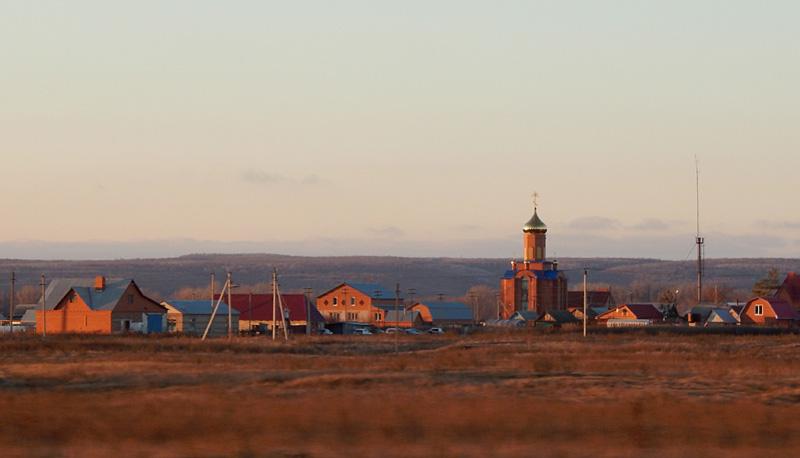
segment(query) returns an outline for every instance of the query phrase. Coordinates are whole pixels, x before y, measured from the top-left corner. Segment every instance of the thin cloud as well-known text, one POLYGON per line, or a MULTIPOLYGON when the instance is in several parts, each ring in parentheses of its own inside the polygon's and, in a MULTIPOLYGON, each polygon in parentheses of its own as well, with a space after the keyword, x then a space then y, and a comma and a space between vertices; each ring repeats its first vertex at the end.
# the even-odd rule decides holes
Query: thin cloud
POLYGON ((242 173, 241 177, 245 182, 253 184, 275 184, 288 181, 288 179, 285 175, 268 173, 263 171, 255 170, 249 170, 242 173))
POLYGON ((568 227, 571 229, 580 231, 593 230, 613 230, 621 228, 621 224, 618 220, 610 218, 597 216, 592 216, 588 217, 584 217, 575 219, 568 223, 568 227))
POLYGON ((367 231, 374 236, 381 237, 401 237, 405 235, 405 231, 398 227, 394 226, 383 226, 385 227, 371 228, 367 231))
POLYGON ((639 223, 630 227, 634 230, 641 231, 661 231, 670 229, 672 226, 672 224, 666 221, 660 219, 654 218, 648 218, 643 220, 639 223))
POLYGON ((310 174, 298 179, 281 174, 275 173, 269 173, 259 170, 246 170, 241 175, 241 179, 247 183, 261 185, 272 185, 285 183, 297 185, 297 184, 310 186, 320 184, 324 182, 322 178, 316 174, 310 174))

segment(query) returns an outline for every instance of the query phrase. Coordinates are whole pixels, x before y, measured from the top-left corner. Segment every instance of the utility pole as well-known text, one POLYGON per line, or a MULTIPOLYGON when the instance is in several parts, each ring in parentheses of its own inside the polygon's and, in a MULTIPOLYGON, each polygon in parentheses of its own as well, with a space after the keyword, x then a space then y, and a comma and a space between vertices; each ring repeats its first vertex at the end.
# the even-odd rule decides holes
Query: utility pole
POLYGON ((395 297, 395 353, 399 355, 399 332, 400 334, 399 317, 400 289, 400 284, 399 282, 396 284, 395 297))
POLYGON ((42 300, 42 338, 46 337, 46 298, 45 294, 46 290, 45 286, 46 284, 46 278, 43 273, 41 276, 40 284, 42 300))
POLYGON ((311 298, 313 293, 313 289, 309 287, 303 289, 306 300, 306 335, 311 337, 311 298))
POLYGON ((11 286, 9 308, 9 317, 10 331, 12 335, 14 331, 14 319, 15 297, 15 287, 16 279, 15 272, 11 272, 11 286))
MULTIPOLYGON (((249 325, 248 334, 252 334, 252 320, 253 322, 252 313, 252 299, 253 293, 251 287, 248 297, 248 321, 249 325)), ((241 329, 241 318, 240 320, 240 331, 241 329)))
POLYGON ((213 310, 215 303, 215 274, 213 271, 210 275, 210 286, 211 300, 211 304, 212 310, 213 310))
POLYGON ((233 336, 232 317, 232 295, 231 291, 233 286, 232 281, 232 273, 228 271, 227 275, 228 291, 227 290, 228 304, 228 340, 231 340, 233 336))
POLYGON ((469 296, 471 300, 472 310, 473 325, 477 324, 477 294, 473 293, 472 292, 469 296))
POLYGON ((584 267, 583 278, 583 336, 586 337, 587 335, 587 323, 588 301, 588 292, 587 285, 588 273, 588 269, 584 267))
POLYGON ((697 302, 699 305, 702 301, 703 282, 704 270, 704 263, 703 259, 704 251, 704 237, 701 236, 700 229, 700 191, 699 168, 699 161, 695 155, 696 169, 696 187, 697 231, 696 235, 697 253, 697 302))
POLYGON ((273 299, 272 316, 272 340, 275 341, 276 339, 276 309, 278 300, 277 277, 277 270, 273 267, 272 284, 273 299))

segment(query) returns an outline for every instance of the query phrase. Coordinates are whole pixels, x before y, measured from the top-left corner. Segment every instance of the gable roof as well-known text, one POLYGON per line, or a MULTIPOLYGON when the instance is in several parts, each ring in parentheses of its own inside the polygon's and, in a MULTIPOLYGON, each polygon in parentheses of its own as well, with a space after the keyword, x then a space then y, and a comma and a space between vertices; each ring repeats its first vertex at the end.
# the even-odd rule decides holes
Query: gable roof
MULTIPOLYGON (((318 297, 326 295, 344 286, 352 288, 373 299, 385 299, 383 300, 395 299, 396 292, 385 288, 381 285, 376 283, 362 283, 345 281, 319 295, 318 297)), ((400 298, 403 299, 402 292, 400 298)))
MULTIPOLYGON (((595 290, 593 291, 587 291, 587 297, 589 307, 596 306, 605 306, 613 301, 610 290, 595 290)), ((579 307, 582 309, 584 301, 584 295, 583 291, 568 291, 567 304, 568 307, 579 307)))
POLYGON ((579 322, 569 311, 563 310, 551 310, 544 313, 537 321, 553 322, 560 323, 564 323, 579 322))
POLYGON ((534 321, 538 320, 541 316, 541 314, 535 311, 517 311, 508 319, 511 320, 530 321, 534 321))
MULTIPOLYGON (((231 304, 234 309, 239 311, 240 315, 240 320, 251 321, 272 321, 273 307, 273 297, 272 293, 260 294, 237 293, 231 295, 231 304)), ((306 321, 306 295, 297 293, 299 294, 280 294, 285 307, 289 310, 289 321, 306 321)), ((323 322, 324 319, 313 303, 310 303, 311 317, 311 322, 323 322)), ((280 319, 280 313, 278 308, 276 308, 276 319, 280 319)), ((219 299, 220 295, 216 294, 214 299, 219 299)), ((225 295, 225 300, 227 300, 227 295, 225 295)))
POLYGON ((457 302, 422 302, 417 304, 428 308, 430 312, 431 317, 434 321, 443 320, 454 320, 473 321, 473 313, 472 308, 465 304, 457 302))
MULTIPOLYGON (((46 310, 53 310, 56 306, 67 294, 71 289, 78 288, 93 288, 95 284, 95 277, 90 278, 55 278, 47 280, 48 283, 45 290, 46 310)), ((118 290, 124 283, 123 291, 134 280, 130 279, 122 279, 118 278, 112 279, 107 278, 105 284, 106 290, 118 290)), ((41 297, 37 303, 41 306, 41 297)))
POLYGON ((749 301, 745 309, 749 309, 755 302, 760 301, 767 302, 775 313, 775 319, 782 320, 800 320, 800 314, 794 306, 788 302, 774 297, 769 298, 759 297, 749 301))
POLYGON ((716 309, 711 311, 706 321, 712 323, 738 324, 738 320, 731 314, 729 310, 725 309, 716 309))
MULTIPOLYGON (((213 307, 210 300, 169 300, 162 303, 164 305, 168 308, 172 308, 183 314, 190 315, 209 315, 213 312, 213 307)), ((221 302, 217 310, 217 315, 222 314, 227 315, 228 311, 228 304, 221 302)), ((241 313, 237 310, 232 308, 231 315, 238 315, 241 313)))
POLYGON ((606 315, 610 315, 623 308, 627 308, 636 319, 651 320, 663 320, 663 315, 653 304, 623 304, 607 311, 598 316, 598 319, 602 319, 606 315))
MULTIPOLYGON (((163 306, 145 295, 134 281, 129 279, 123 280, 106 281, 105 286, 102 290, 94 288, 94 279, 92 279, 92 286, 74 286, 68 289, 62 297, 53 303, 51 308, 50 303, 46 304, 48 310, 54 309, 67 295, 70 291, 74 291, 90 309, 98 311, 113 311, 129 287, 132 286, 147 300, 159 307, 164 308, 163 306)), ((48 297, 46 292, 45 297, 48 297)))
POLYGON ((789 272, 778 290, 777 295, 782 299, 790 303, 796 307, 800 307, 800 276, 794 272, 789 272))

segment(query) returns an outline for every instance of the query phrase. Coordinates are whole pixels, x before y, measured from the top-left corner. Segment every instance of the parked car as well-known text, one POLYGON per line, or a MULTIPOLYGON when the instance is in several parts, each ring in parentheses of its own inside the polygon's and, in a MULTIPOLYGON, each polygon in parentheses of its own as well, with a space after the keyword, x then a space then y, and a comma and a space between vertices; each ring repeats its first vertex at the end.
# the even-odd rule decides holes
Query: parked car
POLYGON ((420 335, 422 334, 419 330, 412 328, 410 328, 404 331, 408 334, 415 335, 420 335))
POLYGON ((372 332, 365 328, 358 328, 360 329, 355 329, 353 332, 354 335, 372 335, 372 332))
POLYGON ((333 332, 328 329, 321 329, 318 334, 321 335, 333 335, 333 332))
POLYGON ((433 327, 435 328, 431 328, 427 331, 429 334, 440 335, 441 335, 445 333, 443 329, 438 327, 433 327))
POLYGON ((385 331, 386 334, 392 334, 400 332, 402 332, 403 331, 399 328, 395 327, 390 327, 392 328, 386 328, 385 331))

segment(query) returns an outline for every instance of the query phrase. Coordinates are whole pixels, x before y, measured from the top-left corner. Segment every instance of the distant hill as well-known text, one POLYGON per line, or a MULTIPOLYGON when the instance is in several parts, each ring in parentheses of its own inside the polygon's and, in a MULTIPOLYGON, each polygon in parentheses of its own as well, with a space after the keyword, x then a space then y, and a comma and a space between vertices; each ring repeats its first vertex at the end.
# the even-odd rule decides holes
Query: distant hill
MULTIPOLYGON (((8 290, 8 274, 13 268, 17 273, 20 285, 37 285, 41 272, 50 277, 92 277, 96 275, 133 278, 146 290, 163 298, 182 287, 203 287, 208 284, 210 272, 214 271, 221 277, 228 269, 234 273, 235 282, 247 285, 268 282, 273 267, 278 269, 283 289, 298 291, 310 286, 317 294, 344 280, 377 282, 391 288, 398 281, 403 289, 415 288, 422 297, 441 293, 450 296, 463 295, 472 285, 483 284, 496 288, 500 277, 509 266, 508 260, 494 259, 369 257, 300 257, 266 254, 242 254, 238 255, 192 255, 174 258, 104 261, 32 261, 0 260, 0 290, 8 290)), ((694 282, 695 266, 693 262, 664 261, 652 259, 567 258, 560 261, 560 268, 567 271, 571 287, 579 288, 584 265, 591 269, 590 282, 625 286, 641 281, 667 286, 694 282)), ((800 259, 712 259, 707 261, 706 282, 710 285, 717 283, 736 289, 749 290, 757 279, 763 277, 768 269, 777 268, 782 274, 789 271, 800 271, 800 259)))

